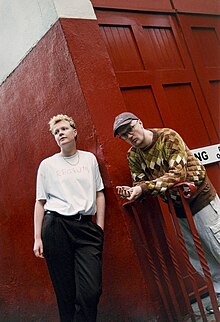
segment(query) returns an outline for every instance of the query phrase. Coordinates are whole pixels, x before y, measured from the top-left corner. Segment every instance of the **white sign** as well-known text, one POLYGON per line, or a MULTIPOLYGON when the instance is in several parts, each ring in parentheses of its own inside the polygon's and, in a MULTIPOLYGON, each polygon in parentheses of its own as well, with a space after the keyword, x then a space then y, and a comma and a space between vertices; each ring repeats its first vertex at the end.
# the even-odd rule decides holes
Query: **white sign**
POLYGON ((217 145, 213 145, 205 147, 199 148, 190 151, 192 151, 194 155, 194 156, 198 158, 201 162, 203 165, 208 164, 215 162, 219 162, 220 160, 220 144, 215 144, 217 145))

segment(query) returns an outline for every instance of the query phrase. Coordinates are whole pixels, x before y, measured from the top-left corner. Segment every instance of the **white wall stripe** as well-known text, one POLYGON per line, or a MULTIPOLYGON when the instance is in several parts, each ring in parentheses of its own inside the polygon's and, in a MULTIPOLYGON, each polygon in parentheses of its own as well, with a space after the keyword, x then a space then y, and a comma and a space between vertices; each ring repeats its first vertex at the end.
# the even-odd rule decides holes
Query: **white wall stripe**
POLYGON ((87 0, 71 0, 73 1, 67 0, 54 0, 54 3, 59 17, 66 18, 73 18, 92 19, 96 19, 95 13, 92 6, 91 1, 87 0))

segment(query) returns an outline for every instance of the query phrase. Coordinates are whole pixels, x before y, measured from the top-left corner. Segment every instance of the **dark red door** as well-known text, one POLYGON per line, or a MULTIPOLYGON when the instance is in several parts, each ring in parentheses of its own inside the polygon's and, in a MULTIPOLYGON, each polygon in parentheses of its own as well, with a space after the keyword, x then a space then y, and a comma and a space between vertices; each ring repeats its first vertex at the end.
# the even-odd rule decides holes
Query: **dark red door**
POLYGON ((134 111, 144 120, 145 126, 164 126, 176 129, 184 138, 190 147, 193 148, 217 143, 217 130, 214 124, 213 116, 208 106, 193 66, 175 16, 171 15, 167 15, 120 12, 106 12, 97 10, 96 12, 102 34, 106 44, 118 81, 123 96, 128 110, 134 111))
POLYGON ((220 89, 220 24, 219 17, 211 16, 180 15, 179 18, 186 42, 198 80, 205 98, 211 118, 217 133, 219 133, 220 118, 219 117, 220 89))
MULTIPOLYGON (((207 20, 201 18, 210 29, 206 27, 198 29, 193 33, 191 26, 197 22, 200 17, 179 16, 167 13, 166 14, 122 11, 106 11, 97 9, 96 12, 101 32, 106 45, 127 110, 132 111, 140 117, 144 122, 145 127, 169 127, 178 131, 185 140, 191 149, 207 146, 218 143, 218 122, 216 117, 218 110, 218 54, 214 53, 202 64, 202 59, 206 55, 199 49, 204 47, 207 37, 209 46, 215 52, 217 47, 216 33, 217 29, 215 18, 207 20), (198 50, 201 58, 196 62, 198 50), (179 20, 183 27, 181 31, 179 20)), ((212 179, 217 186, 218 168, 215 164, 210 166, 208 170, 212 179)))

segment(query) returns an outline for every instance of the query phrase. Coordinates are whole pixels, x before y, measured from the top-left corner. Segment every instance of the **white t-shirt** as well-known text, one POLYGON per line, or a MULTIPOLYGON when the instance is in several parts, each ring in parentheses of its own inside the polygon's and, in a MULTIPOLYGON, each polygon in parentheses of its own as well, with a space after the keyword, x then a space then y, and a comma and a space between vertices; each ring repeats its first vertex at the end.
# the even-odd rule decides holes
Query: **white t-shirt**
POLYGON ((38 170, 37 179, 37 183, 36 200, 46 200, 44 207, 45 210, 55 211, 63 215, 74 215, 78 213, 85 215, 94 215, 96 212, 96 192, 101 191, 104 187, 100 173, 98 163, 95 156, 89 152, 78 150, 76 154, 73 157, 65 158, 59 153, 45 159, 41 163, 38 170))

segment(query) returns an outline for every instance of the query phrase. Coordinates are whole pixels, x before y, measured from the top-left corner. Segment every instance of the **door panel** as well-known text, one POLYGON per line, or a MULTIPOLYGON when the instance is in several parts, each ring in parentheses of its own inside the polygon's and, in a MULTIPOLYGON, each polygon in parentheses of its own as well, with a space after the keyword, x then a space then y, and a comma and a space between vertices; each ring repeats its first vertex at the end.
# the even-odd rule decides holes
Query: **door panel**
POLYGON ((148 127, 163 127, 163 123, 162 118, 160 114, 160 112, 157 107, 157 104, 154 97, 153 92, 151 87, 134 87, 130 88, 123 88, 121 89, 124 100, 128 111, 135 111, 135 112, 140 118, 141 119, 145 119, 145 126, 148 127), (146 104, 147 101, 147 108, 145 108, 146 104), (137 99, 138 96, 138 101, 137 99))
POLYGON ((107 26, 103 25, 101 29, 103 37, 105 40, 106 45, 111 58, 112 58, 112 63, 114 67, 115 71, 143 70, 144 68, 140 54, 137 46, 135 42, 131 27, 129 26, 121 26, 117 25, 111 26, 107 26))
MULTIPOLYGON (((206 100, 209 112, 216 131, 219 135, 220 125, 220 115, 219 111, 220 97, 220 29, 220 23, 218 17, 208 16, 186 16, 180 15, 179 20, 184 33, 185 38, 198 79, 206 100)), ((218 139, 216 139, 213 144, 218 143, 218 139)))
POLYGON ((166 71, 179 69, 183 69, 184 67, 183 61, 180 54, 179 50, 172 31, 172 28, 167 26, 160 27, 156 26, 154 27, 150 27, 144 26, 143 31, 145 39, 145 50, 146 62, 153 60, 153 64, 152 65, 153 69, 158 70, 166 70, 166 71))
MULTIPOLYGON (((190 143, 191 148, 198 146, 198 130, 203 128, 204 126, 203 120, 196 99, 193 89, 190 83, 186 84, 168 85, 164 86, 165 95, 168 102, 168 107, 163 115, 165 122, 169 127, 177 129, 183 137, 185 141, 190 143)), ((209 138, 207 132, 200 130, 199 134, 201 142, 203 142, 203 145, 209 145, 209 138)))

